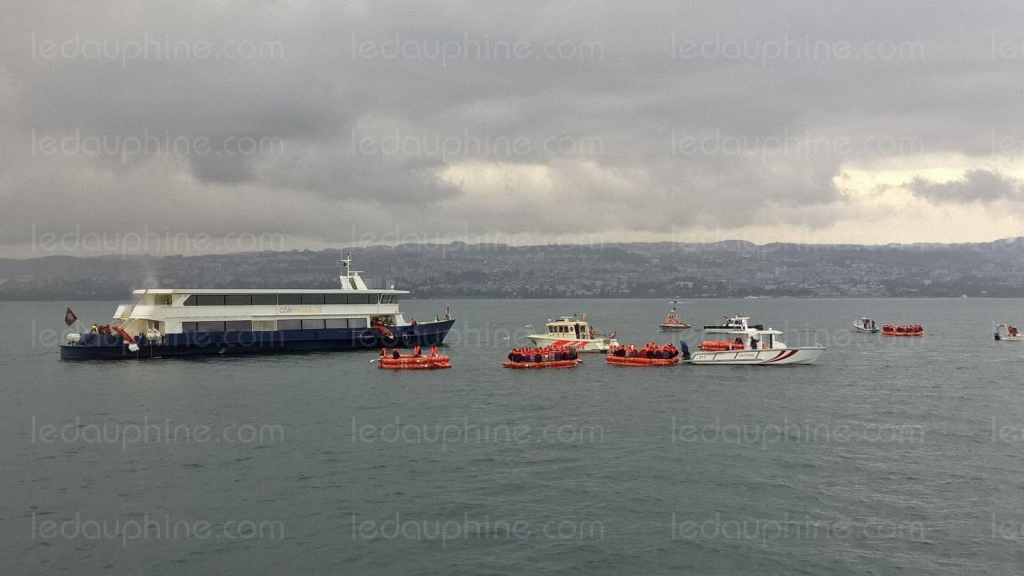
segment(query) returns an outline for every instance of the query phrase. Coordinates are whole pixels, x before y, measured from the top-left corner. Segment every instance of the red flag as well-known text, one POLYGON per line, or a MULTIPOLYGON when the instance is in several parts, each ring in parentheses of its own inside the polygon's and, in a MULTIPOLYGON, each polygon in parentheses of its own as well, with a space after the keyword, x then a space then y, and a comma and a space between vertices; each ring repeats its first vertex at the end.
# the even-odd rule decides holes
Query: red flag
POLYGON ((65 322, 67 326, 71 326, 79 319, 70 308, 69 306, 66 310, 65 318, 65 322))

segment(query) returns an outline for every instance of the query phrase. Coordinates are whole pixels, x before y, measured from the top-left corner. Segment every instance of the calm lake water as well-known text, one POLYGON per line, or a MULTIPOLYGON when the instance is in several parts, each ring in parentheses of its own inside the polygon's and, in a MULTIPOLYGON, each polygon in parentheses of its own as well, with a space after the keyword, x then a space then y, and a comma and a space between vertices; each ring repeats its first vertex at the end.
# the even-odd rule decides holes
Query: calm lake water
MULTIPOLYGON (((1024 343, 992 342, 995 322, 1024 323, 1024 300, 775 300, 700 300, 679 306, 684 318, 697 326, 743 310, 760 323, 785 330, 790 346, 817 342, 830 347, 818 365, 797 367, 679 367, 655 369, 608 367, 600 356, 586 356, 582 368, 563 371, 513 371, 500 368, 508 349, 550 317, 578 312, 625 343, 679 338, 655 330, 670 306, 666 300, 584 300, 451 301, 458 322, 447 347, 454 369, 428 373, 379 371, 371 351, 243 358, 68 363, 57 360, 64 303, 0 303, 0 431, 5 441, 0 446, 0 573, 47 573, 521 573, 1010 574, 1024 569, 1024 343), (851 322, 867 313, 881 323, 923 323, 928 336, 908 340, 850 333, 851 322)), ((110 318, 116 303, 86 302, 70 304, 85 324, 110 318)), ((447 301, 404 301, 407 318, 442 315, 447 301)), ((693 346, 701 337, 693 330, 680 334, 693 346)))

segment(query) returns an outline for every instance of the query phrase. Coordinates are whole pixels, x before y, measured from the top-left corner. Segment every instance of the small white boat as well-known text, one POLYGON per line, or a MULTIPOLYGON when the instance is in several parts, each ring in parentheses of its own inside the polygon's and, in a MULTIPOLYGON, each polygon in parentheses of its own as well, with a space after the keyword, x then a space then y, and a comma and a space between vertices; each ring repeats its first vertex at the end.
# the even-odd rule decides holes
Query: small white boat
POLYGON ((1020 341, 1024 340, 1024 334, 1021 333, 1017 326, 1005 324, 998 324, 994 337, 995 341, 1020 341))
POLYGON ((789 347, 777 338, 784 333, 780 331, 746 326, 744 320, 744 326, 740 329, 729 332, 724 340, 703 342, 695 353, 688 358, 684 355, 684 362, 696 365, 789 365, 812 364, 818 360, 825 351, 825 347, 818 345, 806 347, 789 347))
POLYGON ((690 325, 682 321, 675 307, 673 307, 664 321, 658 325, 661 331, 680 331, 690 329, 690 325))
POLYGON ((866 333, 870 333, 872 334, 880 332, 880 329, 876 327, 874 321, 867 316, 853 323, 855 332, 866 333))
MULTIPOLYGON (((725 324, 713 325, 704 325, 703 329, 706 333, 717 334, 723 334, 732 332, 738 330, 743 330, 747 329, 751 317, 743 315, 737 315, 735 316, 723 316, 726 320, 725 324)), ((762 329, 763 325, 752 325, 753 328, 762 329)))
POLYGON ((595 328, 588 323, 585 314, 581 318, 576 316, 568 317, 562 317, 557 320, 549 320, 546 324, 547 332, 529 335, 528 337, 537 347, 558 346, 567 346, 575 348, 579 352, 587 352, 606 353, 612 346, 618 346, 615 332, 606 337, 597 332, 595 328))

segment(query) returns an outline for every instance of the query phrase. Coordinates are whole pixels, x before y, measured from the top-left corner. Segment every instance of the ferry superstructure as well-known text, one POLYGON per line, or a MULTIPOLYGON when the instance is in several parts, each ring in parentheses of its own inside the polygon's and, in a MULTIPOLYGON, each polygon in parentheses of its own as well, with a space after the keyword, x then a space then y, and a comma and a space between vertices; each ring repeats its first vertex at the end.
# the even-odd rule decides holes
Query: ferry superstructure
POLYGON ((316 350, 377 349, 383 347, 433 346, 441 345, 455 321, 448 317, 425 321, 406 320, 399 308, 400 297, 410 292, 404 290, 368 288, 358 271, 351 270, 351 258, 342 259, 344 269, 338 289, 143 289, 134 291, 136 303, 118 306, 112 324, 81 333, 72 333, 60 350, 61 359, 127 359, 201 355, 288 352, 316 350))

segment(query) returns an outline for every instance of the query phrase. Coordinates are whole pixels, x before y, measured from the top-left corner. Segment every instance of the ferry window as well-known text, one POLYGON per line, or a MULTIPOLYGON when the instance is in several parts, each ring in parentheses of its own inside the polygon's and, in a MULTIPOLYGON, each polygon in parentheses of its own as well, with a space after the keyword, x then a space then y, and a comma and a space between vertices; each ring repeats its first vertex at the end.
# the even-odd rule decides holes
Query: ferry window
POLYGON ((198 298, 194 295, 190 295, 185 301, 183 304, 185 306, 195 306, 196 304, 196 298, 198 298))
POLYGON ((278 320, 278 330, 297 330, 301 329, 301 320, 278 320))
POLYGON ((362 329, 368 327, 368 321, 364 318, 353 318, 349 320, 349 327, 355 329, 362 329))
POLYGON ((249 295, 225 295, 225 305, 243 305, 247 306, 252 304, 252 297, 249 295))
POLYGON ((300 294, 278 294, 278 304, 283 305, 296 305, 302 303, 301 296, 300 294))
POLYGON ((367 294, 354 294, 349 296, 349 304, 371 304, 371 296, 367 294))
POLYGON ((198 332, 225 332, 225 323, 218 321, 203 321, 201 322, 197 322, 198 332))
POLYGON ((225 297, 222 295, 196 295, 196 306, 223 306, 225 297))
MULTIPOLYGON (((198 330, 196 322, 182 322, 182 332, 197 332, 198 330)), ((189 298, 195 298, 194 297, 189 298)))
POLYGON ((301 320, 301 325, 302 329, 306 330, 313 329, 325 329, 325 321, 321 319, 308 319, 306 320, 301 320))
POLYGON ((328 319, 324 322, 327 329, 344 329, 348 328, 348 323, 347 319, 328 319))
POLYGON ((243 331, 248 332, 253 330, 252 321, 245 320, 247 321, 229 321, 225 322, 226 331, 236 331, 241 332, 243 331))
POLYGON ((326 294, 324 302, 326 304, 348 304, 348 296, 344 294, 326 294))
POLYGON ((325 294, 302 294, 301 297, 301 304, 325 304, 325 294))
POLYGON ((252 297, 252 305, 277 305, 277 294, 254 294, 252 297))

